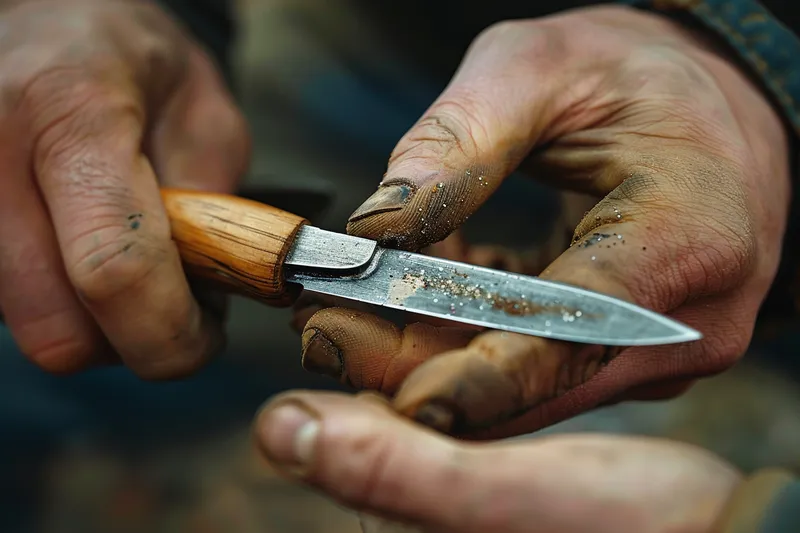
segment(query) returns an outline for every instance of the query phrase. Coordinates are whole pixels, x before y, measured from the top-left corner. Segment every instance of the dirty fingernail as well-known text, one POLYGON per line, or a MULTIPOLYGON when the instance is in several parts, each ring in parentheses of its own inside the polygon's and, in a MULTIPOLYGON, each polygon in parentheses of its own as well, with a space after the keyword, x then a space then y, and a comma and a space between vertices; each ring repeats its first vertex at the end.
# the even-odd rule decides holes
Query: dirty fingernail
POLYGON ((286 402, 269 410, 264 416, 261 429, 262 441, 268 458, 279 466, 297 470, 306 467, 313 461, 316 444, 321 426, 319 419, 307 409, 297 402, 286 402))
POLYGON ((401 209, 406 203, 414 191, 410 185, 402 184, 393 184, 391 185, 383 185, 359 207, 354 211, 348 220, 351 222, 379 213, 401 209))
POLYGON ((453 411, 449 408, 443 405, 432 402, 424 405, 417 410, 414 419, 421 424, 437 431, 444 433, 449 433, 453 428, 455 421, 455 417, 453 411))
POLYGON ((343 361, 341 352, 335 345, 316 328, 309 328, 302 334, 302 344, 303 348, 302 357, 302 364, 303 368, 311 372, 326 375, 338 379, 343 375, 343 361))

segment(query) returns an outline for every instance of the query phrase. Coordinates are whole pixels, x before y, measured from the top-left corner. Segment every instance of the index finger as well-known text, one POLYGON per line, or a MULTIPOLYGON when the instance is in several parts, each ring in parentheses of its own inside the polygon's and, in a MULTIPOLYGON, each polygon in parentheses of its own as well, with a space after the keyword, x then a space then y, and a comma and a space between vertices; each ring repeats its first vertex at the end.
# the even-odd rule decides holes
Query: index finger
POLYGON ((82 77, 67 76, 48 86, 48 106, 33 110, 38 131, 43 131, 34 147, 35 172, 54 225, 68 276, 76 291, 124 362, 142 378, 170 378, 196 369, 223 342, 220 326, 203 312, 193 297, 183 272, 178 252, 171 238, 169 221, 162 205, 158 184, 150 163, 141 152, 145 113, 137 91, 123 84, 103 82, 82 77))
MULTIPOLYGON (((750 331, 742 327, 756 315, 759 299, 751 297, 755 288, 740 289, 752 270, 752 239, 747 229, 748 217, 739 202, 728 203, 743 170, 733 163, 695 153, 684 158, 692 168, 675 168, 674 162, 651 174, 637 173, 627 178, 589 213, 577 229, 575 243, 543 272, 542 277, 612 295, 673 317, 705 333, 702 342, 625 350, 618 358, 619 350, 501 332, 488 332, 474 337, 445 338, 440 331, 397 332, 394 336, 374 333, 374 318, 350 314, 335 322, 332 312, 322 312, 308 323, 317 333, 324 333, 343 369, 359 378, 356 386, 386 388, 391 385, 395 408, 408 416, 447 432, 473 436, 484 434, 495 437, 531 431, 590 409, 634 386, 669 379, 679 379, 717 372, 739 357, 749 341, 750 331), (715 172, 716 181, 731 186, 710 190, 692 175, 704 169, 715 172), (421 332, 437 344, 419 342, 421 332)), ((306 347, 305 359, 312 355, 310 339, 306 347)))
POLYGON ((465 349, 450 351, 422 364, 406 379, 395 400, 396 409, 418 419, 432 418, 425 412, 435 410, 438 419, 453 419, 453 425, 444 430, 470 434, 491 427, 493 436, 527 432, 590 409, 632 387, 666 379, 681 379, 719 372, 741 356, 749 341, 751 331, 743 326, 754 321, 760 300, 752 296, 758 287, 742 288, 752 269, 752 234, 747 230, 748 217, 739 203, 729 201, 741 169, 720 159, 695 153, 682 158, 691 162, 692 170, 663 166, 651 174, 634 173, 589 212, 577 230, 575 243, 543 272, 542 277, 608 294, 659 312, 666 313, 704 333, 704 340, 685 344, 615 350, 597 346, 578 345, 529 336, 492 332, 479 336, 465 349), (732 184, 713 192, 692 176, 702 168, 715 170, 717 181, 732 184), (442 417, 443 408, 452 414, 442 417))

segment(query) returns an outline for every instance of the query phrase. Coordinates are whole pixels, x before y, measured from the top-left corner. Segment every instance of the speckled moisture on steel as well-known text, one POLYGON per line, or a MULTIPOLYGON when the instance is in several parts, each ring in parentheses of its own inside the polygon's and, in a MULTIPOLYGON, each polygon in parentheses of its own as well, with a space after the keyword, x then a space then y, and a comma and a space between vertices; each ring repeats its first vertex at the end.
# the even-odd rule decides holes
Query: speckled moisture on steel
POLYGON ((702 338, 700 333, 665 316, 612 297, 573 286, 408 252, 381 248, 371 241, 306 226, 300 231, 284 264, 288 282, 301 284, 305 290, 372 304, 494 329, 574 342, 615 346, 633 346, 667 344, 693 341, 702 338))

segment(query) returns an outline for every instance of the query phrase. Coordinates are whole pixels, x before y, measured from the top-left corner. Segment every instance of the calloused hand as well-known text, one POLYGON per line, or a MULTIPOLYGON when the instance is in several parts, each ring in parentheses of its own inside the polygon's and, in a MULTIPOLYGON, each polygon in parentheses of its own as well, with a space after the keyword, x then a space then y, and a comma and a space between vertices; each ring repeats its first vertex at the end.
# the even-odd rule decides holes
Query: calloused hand
POLYGON ((222 345, 223 335, 218 315, 198 303, 185 277, 159 192, 159 184, 232 193, 249 160, 249 138, 243 119, 210 58, 168 16, 151 2, 124 0, 43 0, 34 2, 0 1, 0 95, 0 168, 0 312, 22 351, 45 370, 67 372, 120 359, 142 378, 177 377, 195 369, 222 345))
MULTIPOLYGON (((617 5, 574 10, 540 19, 503 22, 488 29, 475 40, 449 86, 398 144, 379 189, 350 217, 349 233, 379 240, 382 244, 415 250, 443 240, 481 206, 515 168, 564 190, 594 195, 594 204, 577 225, 572 244, 539 272, 542 277, 604 292, 671 316, 703 332, 704 340, 680 345, 614 350, 491 331, 480 333, 447 325, 418 323, 402 329, 367 312, 334 307, 303 315, 303 366, 330 374, 358 389, 374 389, 392 396, 397 411, 444 431, 472 437, 497 437, 527 432, 619 398, 664 398, 683 392, 695 378, 724 370, 736 362, 748 346, 758 311, 777 270, 788 209, 789 173, 786 131, 766 98, 739 68, 710 41, 661 16, 617 5)), ((456 240, 439 251, 473 261, 493 261, 490 255, 464 251, 456 240)))
MULTIPOLYGON (((276 397, 261 413, 255 427, 256 441, 268 460, 280 471, 322 491, 347 507, 437 533, 613 533, 633 531, 640 533, 709 533, 741 479, 740 474, 724 461, 699 448, 666 440, 603 435, 577 434, 485 444, 467 443, 437 434, 396 414, 385 401, 369 393, 355 397, 342 394, 297 392, 276 397)), ((400 530, 381 526, 373 530, 386 533, 400 530)))

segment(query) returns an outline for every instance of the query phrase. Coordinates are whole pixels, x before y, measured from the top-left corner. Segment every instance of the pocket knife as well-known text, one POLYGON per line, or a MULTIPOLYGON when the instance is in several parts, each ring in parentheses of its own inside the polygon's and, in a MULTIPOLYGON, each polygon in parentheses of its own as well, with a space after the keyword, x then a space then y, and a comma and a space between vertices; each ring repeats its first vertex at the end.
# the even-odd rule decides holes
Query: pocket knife
POLYGON ((613 297, 570 285, 379 246, 375 241, 321 229, 310 225, 304 218, 271 206, 235 196, 162 188, 162 196, 171 224, 172 236, 178 247, 187 275, 209 281, 226 290, 276 306, 287 306, 301 290, 313 292, 487 328, 579 343, 619 346, 659 345, 694 341, 703 338, 699 332, 666 316, 613 297))

